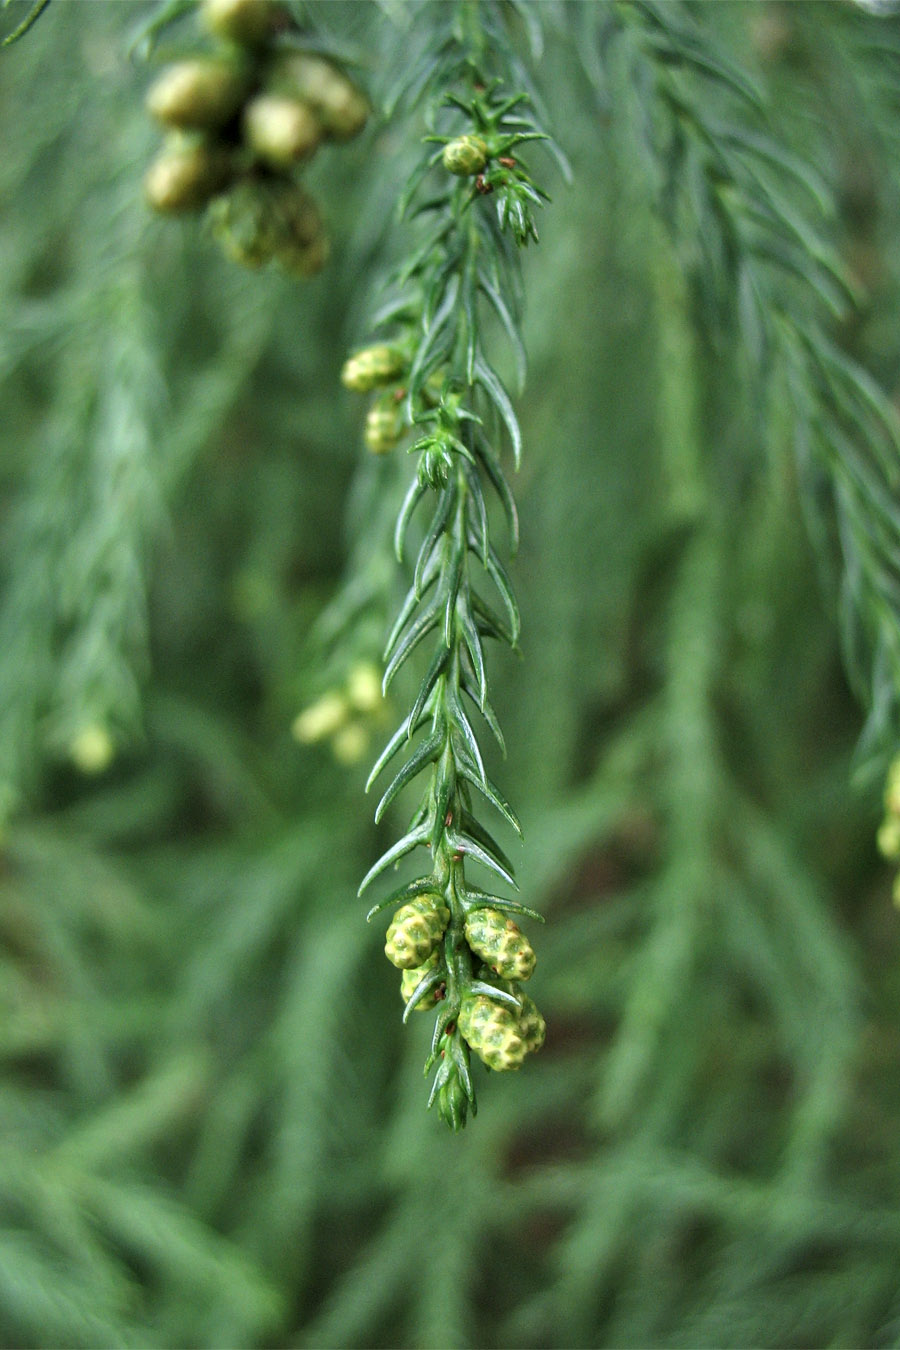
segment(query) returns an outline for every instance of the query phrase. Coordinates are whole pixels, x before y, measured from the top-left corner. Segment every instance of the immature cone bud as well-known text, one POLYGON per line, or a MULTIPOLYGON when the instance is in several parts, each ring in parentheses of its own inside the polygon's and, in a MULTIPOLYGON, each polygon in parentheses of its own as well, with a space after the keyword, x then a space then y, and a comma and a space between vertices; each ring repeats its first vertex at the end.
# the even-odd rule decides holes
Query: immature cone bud
POLYGON ((520 994, 521 1011, 517 1020, 519 1033, 525 1044, 527 1053, 539 1050, 544 1043, 546 1032, 546 1024, 536 1005, 528 995, 520 994))
POLYGON ((250 101, 244 110, 244 134, 247 143, 256 155, 272 168, 285 169, 310 157, 319 145, 322 133, 321 123, 308 106, 296 99, 274 94, 263 94, 250 101))
POLYGON ((368 118, 369 110, 367 101, 355 85, 329 61, 317 56, 300 53, 292 53, 283 56, 273 69, 270 84, 272 89, 302 100, 314 110, 327 134, 335 140, 347 140, 361 132, 368 118))
POLYGON ((346 686, 346 696, 353 708, 360 713, 369 714, 376 712, 382 708, 384 703, 380 670, 374 663, 367 661, 358 661, 350 670, 346 686))
POLYGON ((499 910, 486 908, 473 911, 466 919, 465 928, 466 939, 471 949, 494 971, 504 979, 515 980, 526 980, 531 976, 536 964, 535 954, 528 940, 515 923, 499 910))
POLYGON ((303 188, 289 180, 261 181, 246 178, 213 203, 211 214, 213 232, 228 257, 240 264, 254 269, 274 259, 287 270, 307 276, 324 262, 327 255, 327 242, 324 238, 321 217, 314 201, 303 188))
POLYGON ((244 90, 244 82, 235 68, 226 62, 208 59, 184 60, 169 67, 149 89, 146 100, 147 111, 164 125, 181 129, 208 129, 224 125, 234 114, 240 105, 244 90))
POLYGON ((279 242, 277 223, 273 218, 270 194, 261 184, 246 181, 238 184, 212 204, 210 216, 213 232, 226 255, 234 262, 250 268, 260 267, 272 259, 279 242))
POLYGON ((335 758, 339 763, 348 767, 359 763, 366 755, 369 748, 370 738, 367 729, 358 722, 352 722, 335 733, 331 746, 335 758))
POLYGON ((395 914, 386 934, 385 954, 396 967, 410 970, 421 966, 428 960, 447 926, 450 916, 449 911, 441 902, 441 898, 437 895, 420 897, 402 906, 395 914))
POLYGON ((387 345, 381 344, 366 348, 356 353, 345 362, 341 372, 341 380, 346 387, 357 392, 369 392, 377 387, 390 384, 402 374, 405 364, 401 353, 387 345))
POLYGON ((253 47, 264 44, 270 36, 278 8, 269 0, 202 0, 201 15, 208 30, 218 37, 244 46, 253 47))
POLYGON ((202 208, 226 183, 231 170, 228 154, 202 143, 166 146, 147 170, 144 180, 144 190, 148 202, 155 210, 165 213, 186 212, 202 208))
POLYGON ((312 744, 332 736, 345 725, 348 717, 348 705, 343 695, 336 691, 328 691, 297 715, 291 727, 293 737, 302 744, 312 744))
MULTIPOLYGON (((439 964, 440 956, 438 951, 433 951, 428 960, 423 965, 402 971, 400 989, 401 997, 405 1005, 409 1001, 422 979, 439 964)), ((415 1006, 415 1011, 427 1011, 434 1008, 441 999, 440 984, 433 987, 415 1006)))
POLYGON ((326 234, 322 233, 308 244, 290 243, 280 248, 276 255, 276 259, 281 268, 290 275, 303 279, 311 277, 321 271, 330 256, 330 243, 326 234))
POLYGON ((458 1020, 459 1031, 470 1047, 489 1067, 497 1071, 515 1070, 521 1066, 528 1049, 516 1016, 512 1010, 488 997, 479 995, 473 998, 464 998, 458 1020))
POLYGON ((880 852, 888 860, 900 860, 900 819, 892 815, 887 818, 881 825, 877 835, 877 844, 880 852))
POLYGON ((91 723, 80 730, 69 745, 69 754, 74 764, 83 774, 92 775, 103 773, 109 766, 115 755, 116 748, 113 740, 106 728, 99 723, 91 723))
POLYGON ((888 773, 885 794, 885 806, 888 813, 900 818, 900 759, 895 759, 891 765, 888 773))
POLYGON ((403 422, 399 409, 395 406, 387 406, 376 404, 367 414, 364 433, 364 441, 369 450, 377 454, 387 453, 396 446, 403 433, 403 422))
POLYGON ((288 180, 282 180, 269 186, 273 212, 277 215, 280 237, 285 248, 304 250, 325 240, 322 216, 314 199, 303 187, 288 180))
POLYGON ((481 173, 486 166, 488 158, 488 147, 480 137, 473 135, 464 135, 447 143, 442 154, 442 163, 449 172, 459 176, 468 176, 481 173))
POLYGON ((462 1129, 465 1125, 471 1102, 468 1092, 455 1068, 446 1081, 442 1083, 437 1092, 436 1103, 440 1117, 454 1132, 462 1129))

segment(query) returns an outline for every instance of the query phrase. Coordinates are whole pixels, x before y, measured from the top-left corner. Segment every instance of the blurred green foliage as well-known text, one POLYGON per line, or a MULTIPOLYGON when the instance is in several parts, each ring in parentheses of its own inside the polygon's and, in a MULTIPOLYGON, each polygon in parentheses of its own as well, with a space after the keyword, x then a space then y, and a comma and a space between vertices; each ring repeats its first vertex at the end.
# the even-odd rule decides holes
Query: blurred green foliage
MULTIPOLYGON (((364 459, 357 406, 337 381, 383 266, 404 244, 389 225, 398 161, 422 129, 398 114, 310 171, 335 239, 330 268, 308 284, 230 267, 196 227, 148 218, 140 184, 156 136, 141 108, 148 72, 126 55, 147 4, 58 4, 0 60, 0 374, 3 454, 0 463, 0 773, 7 816, 0 873, 0 1342, 3 1346, 886 1346, 900 1343, 900 955, 888 874, 873 849, 889 735, 875 747, 874 770, 853 790, 852 759, 863 716, 842 675, 837 618, 841 566, 830 479, 819 461, 794 457, 795 406, 777 405, 765 431, 740 332, 717 336, 696 303, 703 250, 672 246, 654 208, 626 100, 605 65, 605 5, 546 4, 539 85, 573 166, 527 259, 529 386, 519 406, 527 450, 517 485, 524 543, 515 565, 525 660, 498 658, 492 689, 510 752, 494 774, 514 788, 527 839, 518 870, 524 900, 548 914, 534 990, 550 1026, 546 1048, 521 1074, 494 1076, 472 1129, 454 1138, 421 1109, 425 1027, 401 1028, 396 983, 355 887, 390 831, 371 827, 363 761, 348 767, 290 737, 294 716, 376 651, 402 583, 384 560, 405 465, 364 459), (348 562, 364 609, 349 638, 333 608, 348 562)), ((899 381, 896 119, 900 20, 834 4, 699 6, 699 23, 763 88, 772 133, 824 176, 840 208, 827 229, 865 299, 830 335, 892 391, 899 381)), ((324 7, 346 50, 368 53, 372 79, 402 47, 403 5, 324 7)))

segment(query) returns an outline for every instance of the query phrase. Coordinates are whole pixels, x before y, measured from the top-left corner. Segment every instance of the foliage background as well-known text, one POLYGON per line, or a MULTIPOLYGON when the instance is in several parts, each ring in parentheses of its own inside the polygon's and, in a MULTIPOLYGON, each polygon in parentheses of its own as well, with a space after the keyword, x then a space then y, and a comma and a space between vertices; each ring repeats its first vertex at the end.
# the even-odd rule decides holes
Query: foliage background
MULTIPOLYGON (((863 712, 842 675, 837 616, 840 569, 827 475, 792 454, 793 408, 783 404, 761 436, 755 387, 738 340, 714 342, 691 308, 691 236, 673 249, 653 212, 621 89, 601 83, 594 6, 548 5, 540 85, 573 166, 527 259, 529 386, 520 404, 527 459, 517 482, 524 545, 514 567, 523 615, 525 660, 498 659, 492 690, 511 753, 497 769, 523 819, 522 896, 547 914, 533 989, 551 1028, 544 1051, 522 1074, 482 1078, 479 1118, 458 1138, 423 1113, 424 1027, 401 1028, 395 980, 354 892, 379 843, 358 766, 291 740, 291 719, 379 639, 379 609, 326 661, 311 635, 350 561, 384 588, 372 502, 392 494, 403 467, 362 462, 358 408, 337 382, 345 350, 359 339, 374 276, 402 240, 384 237, 404 146, 420 133, 398 118, 318 162, 311 173, 334 232, 333 264, 311 284, 237 272, 195 227, 147 218, 139 180, 157 139, 140 106, 148 74, 125 55, 144 5, 60 3, 0 63, 0 379, 2 383, 0 767, 9 804, 0 889, 0 1345, 588 1346, 894 1345, 900 1342, 899 945, 888 872, 873 848, 888 742, 850 786, 863 712), (104 773, 78 772, 71 748, 101 725, 119 750, 104 773)), ((866 297, 832 335, 893 391, 898 383, 897 194, 892 142, 898 20, 842 5, 703 5, 707 34, 761 82, 775 134, 825 174, 839 208, 826 227, 866 297)), ((396 50, 402 6, 329 5, 327 22, 350 47, 396 50)))

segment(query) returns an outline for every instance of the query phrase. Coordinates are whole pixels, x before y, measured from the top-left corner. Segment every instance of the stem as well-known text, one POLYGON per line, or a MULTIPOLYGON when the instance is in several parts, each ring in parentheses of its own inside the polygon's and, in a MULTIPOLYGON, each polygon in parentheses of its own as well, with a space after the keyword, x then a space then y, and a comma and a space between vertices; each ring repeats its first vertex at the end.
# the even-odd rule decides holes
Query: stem
POLYGON ((485 35, 479 12, 479 0, 459 0, 458 13, 458 24, 460 45, 465 49, 466 58, 473 80, 477 80, 482 61, 485 44, 485 35))
MULTIPOLYGON (((466 916, 480 908, 482 926, 501 923, 491 909, 531 912, 512 901, 469 886, 464 865, 471 860, 514 887, 511 863, 475 815, 475 798, 485 800, 518 830, 515 813, 487 777, 469 706, 473 703, 502 747, 502 736, 487 696, 485 636, 516 646, 519 619, 510 581, 489 537, 488 498, 497 495, 515 540, 516 511, 495 444, 505 437, 518 455, 521 438, 510 398, 481 345, 480 308, 487 304, 500 318, 517 355, 522 351, 518 330, 519 275, 516 254, 502 234, 507 223, 516 245, 537 237, 531 214, 536 197, 523 170, 506 150, 540 132, 523 114, 524 95, 501 94, 502 80, 488 80, 488 66, 497 66, 495 28, 489 50, 483 19, 495 11, 476 0, 458 0, 454 26, 456 49, 447 51, 444 90, 468 83, 467 97, 453 95, 449 124, 467 118, 465 131, 505 150, 485 164, 486 176, 441 166, 442 186, 424 205, 429 221, 425 247, 397 275, 401 288, 418 287, 418 299, 403 305, 389 344, 409 362, 395 390, 409 423, 420 433, 418 483, 407 496, 397 534, 399 550, 411 515, 430 498, 431 514, 418 553, 412 584, 388 645, 388 680, 430 634, 433 651, 403 732, 395 734, 379 761, 379 772, 398 753, 407 758, 381 800, 379 815, 402 788, 429 765, 429 782, 411 831, 371 869, 366 881, 422 841, 431 851, 430 875, 413 883, 449 911, 438 964, 422 992, 436 990, 439 1003, 428 1069, 437 1064, 431 1100, 451 1127, 458 1130, 476 1104, 468 1046, 457 1026, 461 1011, 485 1012, 470 1000, 489 999, 488 1022, 497 1023, 489 1004, 496 993, 497 1015, 505 1008, 512 1057, 498 1067, 517 1067, 523 1053, 539 1044, 524 1022, 509 1021, 522 1010, 515 980, 501 978, 488 958, 493 949, 486 938, 473 938, 480 956, 468 946, 466 916), (474 559, 500 598, 500 609, 476 588, 474 559)), ((472 1046, 496 1068, 496 1054, 468 1023, 472 1046)))

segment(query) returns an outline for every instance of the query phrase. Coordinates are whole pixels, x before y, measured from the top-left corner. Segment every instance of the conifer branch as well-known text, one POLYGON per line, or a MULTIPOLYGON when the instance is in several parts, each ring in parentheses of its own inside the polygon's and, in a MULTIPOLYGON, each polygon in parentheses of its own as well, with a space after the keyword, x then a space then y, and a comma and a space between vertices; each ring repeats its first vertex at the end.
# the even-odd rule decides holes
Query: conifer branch
POLYGON ((746 72, 717 49, 708 27, 695 22, 687 6, 641 1, 616 8, 612 35, 609 13, 597 21, 596 43, 603 47, 608 63, 623 62, 619 87, 627 89, 635 135, 659 211, 694 288, 700 318, 713 342, 735 341, 762 417, 761 432, 770 437, 771 409, 786 400, 795 411, 796 450, 801 457, 811 455, 830 480, 844 570, 842 593, 844 652, 850 678, 871 715, 860 746, 876 752, 900 738, 900 464, 900 418, 888 397, 862 367, 836 344, 830 332, 858 304, 858 290, 822 226, 835 214, 830 188, 822 177, 772 130, 761 93, 746 72))
POLYGON ((428 22, 440 24, 427 60, 406 70, 391 106, 428 95, 426 147, 401 196, 401 211, 418 223, 419 242, 395 270, 389 299, 374 330, 383 340, 352 355, 342 373, 347 387, 376 395, 367 417, 366 440, 373 453, 385 453, 411 432, 418 466, 399 517, 395 543, 401 562, 415 517, 424 520, 410 587, 385 649, 385 690, 424 644, 431 647, 411 709, 375 766, 373 780, 396 761, 376 812, 376 821, 407 786, 427 771, 427 786, 408 832, 370 868, 360 891, 395 861, 424 844, 433 862, 389 927, 386 953, 403 971, 402 991, 409 1011, 439 1006, 427 1071, 437 1065, 430 1101, 454 1130, 462 1127, 477 1101, 468 1057, 472 1048, 494 1069, 516 1068, 543 1040, 543 1020, 519 985, 534 969, 534 952, 510 915, 519 905, 474 889, 465 867, 477 863, 505 886, 515 886, 513 866, 494 837, 476 818, 476 802, 485 802, 519 834, 519 820, 499 787, 486 776, 478 721, 503 742, 488 696, 487 637, 517 649, 520 619, 510 579, 492 542, 490 497, 500 502, 513 549, 518 535, 515 507, 499 454, 504 441, 518 466, 523 440, 510 396, 484 341, 483 314, 497 314, 521 371, 519 249, 538 239, 536 211, 548 198, 520 159, 520 146, 549 139, 535 119, 527 90, 522 88, 497 6, 465 0, 444 13, 429 7, 428 22))

